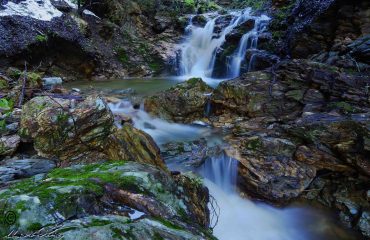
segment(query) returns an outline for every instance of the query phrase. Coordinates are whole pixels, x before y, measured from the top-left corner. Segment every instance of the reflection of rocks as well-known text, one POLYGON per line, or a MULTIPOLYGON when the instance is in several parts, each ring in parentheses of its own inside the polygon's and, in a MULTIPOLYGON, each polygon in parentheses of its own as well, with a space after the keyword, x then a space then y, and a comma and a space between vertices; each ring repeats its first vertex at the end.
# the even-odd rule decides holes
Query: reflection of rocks
POLYGON ((212 92, 212 88, 205 84, 201 79, 197 78, 193 78, 183 83, 181 83, 167 90, 145 99, 144 106, 145 110, 151 114, 169 120, 179 122, 191 122, 195 120, 200 119, 204 117, 205 109, 206 105, 208 101, 208 95, 212 92))
POLYGON ((47 232, 54 231, 54 235, 60 237, 64 236, 68 239, 72 239, 73 234, 78 234, 79 239, 87 237, 89 233, 96 231, 103 234, 119 233, 124 235, 123 231, 131 231, 133 239, 141 239, 146 236, 150 239, 160 236, 178 239, 204 239, 209 221, 207 204, 208 200, 208 192, 199 182, 199 180, 185 176, 179 176, 174 179, 168 174, 149 165, 117 161, 101 164, 83 165, 62 169, 56 169, 49 173, 18 182, 2 190, 0 194, 1 204, 7 202, 7 206, 18 214, 15 225, 10 225, 0 222, 1 236, 8 235, 12 230, 15 235, 36 233, 40 229, 47 232), (197 193, 191 196, 187 197, 187 193, 197 193))
POLYGON ((305 198, 311 200, 316 200, 325 205, 332 208, 336 208, 339 212, 340 220, 348 227, 357 229, 365 236, 370 237, 369 218, 370 209, 369 198, 369 184, 368 178, 358 177, 353 178, 334 174, 325 174, 319 175, 312 183, 303 196, 305 198))

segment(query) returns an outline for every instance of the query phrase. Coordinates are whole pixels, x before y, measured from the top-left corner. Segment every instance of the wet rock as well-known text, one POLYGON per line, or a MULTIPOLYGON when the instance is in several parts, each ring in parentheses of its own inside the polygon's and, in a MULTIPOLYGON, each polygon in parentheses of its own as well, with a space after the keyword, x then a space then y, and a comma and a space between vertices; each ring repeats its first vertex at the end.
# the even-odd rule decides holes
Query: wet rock
POLYGON ((271 54, 266 51, 260 50, 249 50, 251 51, 247 51, 247 54, 246 59, 247 57, 249 63, 246 70, 246 66, 241 66, 244 67, 244 72, 251 71, 257 71, 266 69, 271 67, 280 61, 279 57, 275 55, 271 54))
POLYGON ((62 78, 58 77, 45 77, 47 78, 42 78, 43 84, 44 86, 48 86, 49 87, 55 85, 59 85, 63 83, 63 82, 62 78))
POLYGON ((335 173, 327 173, 318 176, 312 183, 303 196, 305 198, 311 200, 315 200, 326 206, 336 209, 341 220, 347 227, 355 229, 362 233, 365 237, 369 237, 369 217, 368 219, 370 206, 369 202, 366 198, 366 193, 370 187, 368 185, 369 179, 362 176, 348 177, 335 173))
POLYGON ((59 159, 61 165, 69 165, 81 162, 104 160, 102 159, 127 160, 149 163, 165 169, 162 159, 160 157, 158 148, 150 136, 128 124, 119 129, 116 128, 113 123, 114 119, 113 115, 104 100, 98 97, 89 97, 83 101, 49 98, 51 97, 36 97, 24 105, 22 113, 20 133, 24 141, 34 142, 34 147, 40 156, 59 159))
MULTIPOLYGON (((111 215, 104 216, 90 216, 74 220, 67 221, 65 222, 55 229, 55 227, 46 227, 42 232, 46 235, 52 234, 53 235, 66 240, 83 240, 88 239, 92 236, 97 240, 112 240, 129 235, 131 239, 154 239, 159 237, 180 240, 192 239, 197 240, 204 239, 201 235, 194 234, 184 229, 179 229, 175 226, 170 225, 165 221, 152 218, 146 218, 133 221, 128 217, 111 215)), ((24 237, 20 239, 26 240, 31 238, 24 237)))
MULTIPOLYGON (((82 165, 64 169, 57 169, 45 175, 37 175, 29 179, 21 181, 2 190, 0 194, 1 204, 7 203, 7 208, 11 209, 17 213, 17 218, 14 224, 9 224, 0 223, 0 230, 1 236, 7 235, 17 227, 17 234, 28 234, 36 232, 45 227, 45 231, 56 230, 56 234, 60 234, 68 238, 75 238, 77 233, 82 237, 101 229, 102 239, 106 239, 104 233, 109 237, 112 232, 119 235, 128 234, 123 229, 131 229, 134 239, 142 239, 143 234, 166 236, 178 235, 176 239, 188 239, 183 236, 194 236, 201 239, 207 238, 205 234, 209 222, 207 205, 208 198, 193 200, 196 195, 187 198, 188 191, 194 193, 203 189, 202 185, 186 184, 181 180, 175 180, 168 174, 149 165, 129 162, 125 163, 116 161, 102 164, 82 165), (137 219, 134 215, 135 211, 144 214, 141 218, 137 219), (74 226, 77 228, 60 228, 61 222, 65 227, 74 226), (123 231, 112 230, 112 225, 123 231), (144 233, 140 230, 147 226, 144 233)), ((204 193, 198 197, 208 196, 208 192, 204 193)))
POLYGON ((295 102, 289 101, 284 97, 284 86, 278 82, 271 82, 272 77, 269 73, 263 72, 250 72, 236 79, 222 82, 216 89, 213 94, 211 99, 215 109, 216 115, 221 113, 230 112, 237 113, 240 115, 252 118, 256 117, 269 116, 289 117, 288 115, 300 110, 299 104, 295 102))
POLYGON ((364 36, 360 38, 359 38, 354 41, 348 46, 350 50, 350 54, 360 61, 365 63, 370 64, 370 39, 370 34, 368 34, 364 36))
POLYGON ((255 25, 255 21, 254 19, 250 19, 245 22, 241 24, 235 28, 225 37, 227 45, 228 44, 234 44, 238 45, 240 40, 245 33, 247 33, 253 29, 255 25))
POLYGON ((260 135, 244 138, 237 138, 232 141, 234 152, 227 152, 240 162, 239 167, 239 185, 252 195, 275 202, 283 202, 298 197, 309 185, 316 175, 316 168, 304 163, 295 161, 293 157, 296 147, 294 143, 286 139, 260 135))
POLYGON ((85 101, 75 103, 74 101, 61 99, 53 99, 49 97, 36 97, 23 106, 20 132, 22 137, 27 141, 33 141, 35 149, 39 155, 48 158, 58 158, 64 160, 78 158, 82 155, 87 155, 92 154, 100 149, 104 149, 105 143, 105 139, 110 135, 113 122, 113 116, 110 110, 104 101, 100 98, 88 97, 85 101))
POLYGON ((167 90, 145 99, 144 106, 145 110, 151 114, 169 120, 177 122, 192 122, 201 118, 204 116, 205 108, 209 98, 208 95, 212 92, 212 88, 206 84, 199 78, 194 78, 182 83, 181 83, 167 90))
POLYGON ((107 146, 105 151, 110 159, 124 159, 133 160, 137 162, 151 164, 159 167, 166 170, 166 166, 161 158, 159 149, 152 138, 146 133, 140 130, 136 129, 131 125, 127 124, 120 129, 113 130, 113 133, 109 137, 107 146))
POLYGON ((222 152, 224 146, 208 146, 206 139, 201 139, 190 142, 173 142, 165 144, 161 147, 161 154, 169 169, 173 171, 175 170, 185 172, 194 171, 198 168, 205 162, 207 158, 220 155, 223 151, 222 152))
POLYGON ((2 136, 0 139, 0 156, 11 155, 16 151, 20 143, 20 139, 21 140, 19 135, 10 135, 6 136, 2 136))
POLYGON ((0 185, 1 185, 10 181, 33 176, 42 173, 46 173, 50 171, 57 166, 56 165, 55 162, 50 160, 44 159, 9 159, 1 162, 0 167, 0 185))
POLYGON ((192 20, 193 25, 197 26, 198 27, 204 27, 206 24, 208 20, 207 19, 204 15, 197 15, 193 17, 192 20))
MULTIPOLYGON (((365 116, 358 118, 354 116, 352 120, 345 117, 326 114, 311 114, 297 120, 295 124, 284 126, 285 130, 294 136, 299 137, 312 144, 325 146, 336 153, 336 158, 340 159, 341 161, 339 165, 335 164, 332 166, 334 159, 330 157, 330 151, 325 152, 311 149, 311 154, 316 155, 315 159, 322 159, 319 163, 315 164, 317 167, 323 164, 324 168, 331 169, 338 171, 346 165, 349 165, 358 169, 365 174, 369 175, 369 163, 368 154, 364 149, 363 143, 365 138, 369 135, 369 130, 366 126, 369 118, 365 116), (325 167, 328 163, 330 165, 325 167)), ((304 154, 305 148, 303 147, 297 151, 297 159, 305 159, 307 160, 311 158, 308 154, 304 154)))

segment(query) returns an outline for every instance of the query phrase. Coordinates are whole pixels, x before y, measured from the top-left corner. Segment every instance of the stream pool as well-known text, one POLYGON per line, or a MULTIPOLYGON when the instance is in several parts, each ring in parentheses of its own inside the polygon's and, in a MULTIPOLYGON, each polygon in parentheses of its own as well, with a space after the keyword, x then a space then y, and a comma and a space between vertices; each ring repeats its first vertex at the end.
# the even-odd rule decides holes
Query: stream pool
MULTIPOLYGON (((218 221, 214 217, 211 224, 215 225, 214 234, 220 240, 335 240, 345 240, 358 239, 357 235, 347 230, 335 220, 335 215, 329 212, 303 204, 293 204, 289 207, 279 208, 263 203, 258 203, 241 197, 235 186, 236 171, 237 165, 236 161, 222 156, 214 156, 198 169, 193 170, 204 178, 204 182, 217 203, 218 221)), ((128 100, 122 99, 120 103, 110 104, 113 113, 124 113, 131 116, 135 127, 139 128, 151 135, 159 146, 171 142, 191 141, 201 138, 205 138, 214 145, 224 143, 218 131, 209 127, 198 125, 190 125, 171 123, 157 118, 153 118, 142 109, 135 109, 128 100)), ((94 88, 101 91, 120 90, 131 88, 138 94, 144 96, 166 89, 180 81, 178 79, 168 78, 157 79, 131 79, 106 82, 94 82, 94 88)), ((64 85, 68 88, 77 88, 87 91, 92 82, 80 83, 76 82, 64 85)), ((171 170, 182 170, 181 166, 170 164, 171 170)))

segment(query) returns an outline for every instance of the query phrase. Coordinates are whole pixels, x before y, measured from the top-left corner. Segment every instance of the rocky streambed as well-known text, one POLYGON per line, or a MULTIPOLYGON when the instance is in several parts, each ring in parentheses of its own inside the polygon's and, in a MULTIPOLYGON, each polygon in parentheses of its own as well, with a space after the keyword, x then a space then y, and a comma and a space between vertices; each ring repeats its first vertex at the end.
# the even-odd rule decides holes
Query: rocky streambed
POLYGON ((370 239, 370 180, 369 3, 361 0, 350 3, 338 0, 304 1, 140 1, 98 1, 83 4, 82 9, 70 1, 9 1, 1 2, 0 11, 0 164, 0 239, 231 239, 236 240, 295 239, 370 239), (155 75, 161 73, 166 77, 121 79, 122 77, 155 75), (228 11, 219 6, 238 7, 246 9, 228 11), (81 83, 72 81, 77 79, 86 79, 81 83), (172 74, 182 75, 168 78, 172 74))

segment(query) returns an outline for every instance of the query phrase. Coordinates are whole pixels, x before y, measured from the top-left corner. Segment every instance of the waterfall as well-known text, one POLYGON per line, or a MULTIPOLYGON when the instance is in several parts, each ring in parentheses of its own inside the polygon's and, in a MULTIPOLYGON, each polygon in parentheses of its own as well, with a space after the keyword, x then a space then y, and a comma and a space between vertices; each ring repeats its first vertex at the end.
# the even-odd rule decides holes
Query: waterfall
POLYGON ((221 155, 212 157, 206 160, 199 170, 199 174, 203 176, 205 185, 207 186, 216 203, 210 204, 210 210, 216 204, 216 211, 219 210, 218 217, 211 216, 212 218, 211 226, 215 226, 213 232, 216 237, 221 240, 243 240, 247 239, 256 240, 264 240, 268 239, 281 240, 299 240, 324 239, 320 233, 320 228, 328 225, 327 219, 311 210, 303 208, 292 208, 278 209, 266 204, 259 203, 255 203, 247 199, 240 197, 236 189, 236 185, 238 169, 238 161, 223 154, 221 155), (318 230, 311 226, 317 223, 318 230))
POLYGON ((226 192, 233 193, 237 191, 235 191, 237 176, 237 171, 238 161, 229 157, 224 154, 220 156, 214 156, 206 160, 202 166, 200 170, 201 175, 214 183, 218 186, 222 188, 226 192))
POLYGON ((226 36, 232 32, 235 28, 250 19, 255 19, 255 27, 249 32, 244 34, 235 53, 229 56, 228 72, 224 74, 226 79, 239 75, 241 63, 244 59, 247 48, 256 48, 258 39, 258 34, 263 31, 269 18, 265 15, 259 16, 255 16, 251 15, 251 9, 247 8, 246 10, 231 12, 226 15, 219 15, 213 18, 208 15, 204 15, 209 19, 203 28, 194 24, 193 17, 190 20, 189 24, 186 28, 187 37, 183 44, 180 46, 179 69, 178 75, 185 77, 183 78, 197 77, 201 77, 204 79, 208 79, 212 78, 217 54, 226 40, 226 36), (228 16, 231 16, 231 21, 222 29, 220 33, 216 33, 217 22, 228 16))
MULTIPOLYGON (((234 78, 240 75, 241 66, 245 58, 247 51, 251 49, 257 49, 258 41, 258 35, 264 31, 270 18, 265 15, 255 18, 255 24, 253 29, 249 32, 244 34, 241 39, 238 47, 232 56, 229 57, 228 68, 228 72, 227 76, 230 78, 234 78)), ((248 71, 252 70, 254 63, 255 57, 252 55, 249 61, 248 67, 248 71)))

